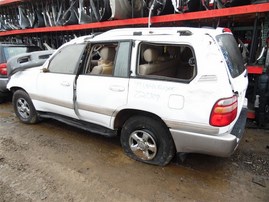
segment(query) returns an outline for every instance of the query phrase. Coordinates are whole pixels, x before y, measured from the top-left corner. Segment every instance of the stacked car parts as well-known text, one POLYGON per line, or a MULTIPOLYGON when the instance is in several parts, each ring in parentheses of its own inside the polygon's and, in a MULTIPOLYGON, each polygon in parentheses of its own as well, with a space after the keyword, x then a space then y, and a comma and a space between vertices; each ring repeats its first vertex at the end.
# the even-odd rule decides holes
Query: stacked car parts
POLYGON ((57 0, 49 0, 47 1, 30 1, 18 3, 12 6, 2 6, 0 10, 0 30, 4 31, 7 30, 11 30, 31 28, 42 27, 59 26, 90 23, 116 19, 125 19, 137 17, 147 17, 149 14, 149 10, 152 9, 151 16, 187 12, 192 12, 202 10, 226 8, 227 7, 246 5, 252 3, 263 3, 268 0, 189 0, 63 0, 65 1, 57 0))

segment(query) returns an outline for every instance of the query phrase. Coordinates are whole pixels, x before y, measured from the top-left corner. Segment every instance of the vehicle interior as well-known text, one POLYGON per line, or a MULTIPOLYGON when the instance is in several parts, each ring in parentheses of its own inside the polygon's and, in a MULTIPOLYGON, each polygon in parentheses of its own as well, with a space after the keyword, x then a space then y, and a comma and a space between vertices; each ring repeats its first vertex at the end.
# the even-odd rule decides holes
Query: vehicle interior
POLYGON ((169 45, 151 44, 143 43, 140 47, 140 54, 138 71, 138 75, 142 76, 151 77, 166 77, 185 80, 191 80, 195 76, 196 70, 196 64, 194 54, 191 47, 185 45, 177 46, 169 45))
POLYGON ((111 75, 113 74, 114 66, 114 62, 116 54, 117 45, 116 43, 110 44, 95 44, 91 47, 86 66, 86 73, 89 74, 97 75, 101 74, 106 75, 111 75))

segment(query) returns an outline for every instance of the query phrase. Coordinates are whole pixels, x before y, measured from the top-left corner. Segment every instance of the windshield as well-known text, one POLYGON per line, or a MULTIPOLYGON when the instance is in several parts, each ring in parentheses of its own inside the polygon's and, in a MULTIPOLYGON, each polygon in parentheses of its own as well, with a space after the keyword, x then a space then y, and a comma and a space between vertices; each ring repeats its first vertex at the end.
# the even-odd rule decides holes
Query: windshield
POLYGON ((224 57, 230 73, 232 77, 233 78, 234 78, 242 74, 245 70, 245 68, 242 56, 239 49, 235 39, 234 39, 233 35, 227 34, 221 34, 223 35, 218 35, 216 38, 220 47, 224 57))
POLYGON ((8 47, 4 47, 3 49, 6 61, 7 60, 10 58, 19 54, 31 52, 35 51, 39 51, 42 50, 38 47, 34 46, 12 46, 8 47))

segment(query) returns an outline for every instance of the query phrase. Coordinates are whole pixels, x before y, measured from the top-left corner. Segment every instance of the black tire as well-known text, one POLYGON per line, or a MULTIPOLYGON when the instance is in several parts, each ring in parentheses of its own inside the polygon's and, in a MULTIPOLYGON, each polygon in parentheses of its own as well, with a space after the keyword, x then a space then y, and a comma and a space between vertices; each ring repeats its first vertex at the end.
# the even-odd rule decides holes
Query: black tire
POLYGON ((0 104, 1 104, 5 102, 5 98, 1 98, 0 96, 0 104))
POLYGON ((39 120, 39 118, 35 108, 29 96, 25 91, 21 90, 18 90, 14 92, 12 101, 15 113, 20 120, 22 122, 28 124, 33 124, 38 122, 39 120))
POLYGON ((123 126, 121 133, 121 143, 124 150, 127 155, 131 158, 135 160, 150 164, 156 165, 163 166, 167 164, 171 161, 175 154, 175 148, 173 140, 169 131, 167 127, 162 122, 148 117, 142 116, 135 116, 128 119, 123 126))

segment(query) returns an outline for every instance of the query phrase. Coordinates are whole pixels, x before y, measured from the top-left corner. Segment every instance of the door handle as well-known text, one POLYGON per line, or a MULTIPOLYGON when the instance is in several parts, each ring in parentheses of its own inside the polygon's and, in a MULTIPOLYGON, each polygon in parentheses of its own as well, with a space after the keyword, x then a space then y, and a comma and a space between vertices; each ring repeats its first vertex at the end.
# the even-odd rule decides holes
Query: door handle
POLYGON ((112 91, 118 92, 122 92, 126 89, 122 86, 110 86, 109 90, 110 89, 112 91))
POLYGON ((62 87, 63 86, 67 86, 66 87, 70 86, 70 83, 66 81, 65 81, 61 82, 62 87))

